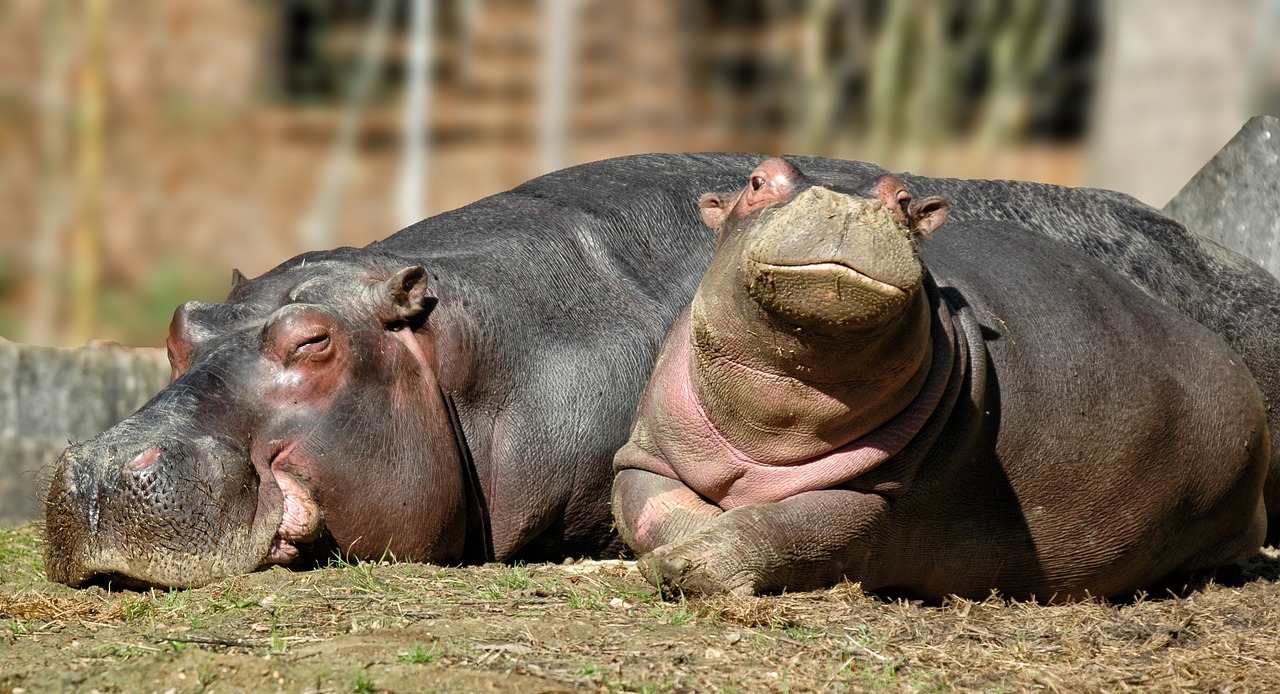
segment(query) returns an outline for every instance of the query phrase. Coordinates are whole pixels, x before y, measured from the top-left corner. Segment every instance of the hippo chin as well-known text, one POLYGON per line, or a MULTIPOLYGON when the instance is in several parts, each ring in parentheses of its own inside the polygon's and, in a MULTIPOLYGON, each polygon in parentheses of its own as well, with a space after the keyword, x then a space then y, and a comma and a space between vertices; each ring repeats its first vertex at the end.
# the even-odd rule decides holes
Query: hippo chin
POLYGON ((1148 297, 1099 262, 1013 225, 991 222, 950 224, 918 248, 947 218, 947 202, 935 196, 916 204, 900 179, 886 174, 861 183, 817 187, 787 160, 771 159, 758 166, 744 190, 702 197, 703 219, 719 233, 717 250, 690 306, 669 333, 627 443, 615 456, 614 507, 620 533, 641 558, 644 574, 667 593, 746 593, 817 588, 847 577, 870 589, 929 599, 955 594, 980 598, 992 592, 1051 600, 1125 595, 1175 574, 1245 559, 1260 547, 1267 529, 1262 487, 1272 455, 1264 399, 1240 358, 1212 331, 1148 297))

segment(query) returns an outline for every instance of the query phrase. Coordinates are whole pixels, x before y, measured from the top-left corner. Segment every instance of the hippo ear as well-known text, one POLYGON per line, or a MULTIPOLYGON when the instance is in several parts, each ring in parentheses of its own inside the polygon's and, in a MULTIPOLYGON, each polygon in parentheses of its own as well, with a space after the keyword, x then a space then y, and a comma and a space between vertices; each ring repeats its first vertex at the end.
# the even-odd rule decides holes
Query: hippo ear
POLYGON ((427 271, 421 266, 410 266, 402 269, 393 276, 381 283, 379 295, 383 323, 393 329, 407 326, 415 330, 421 326, 437 303, 437 299, 427 294, 427 271))
POLYGON ((909 206, 908 213, 911 231, 920 236, 927 236, 944 223, 948 215, 948 203, 945 198, 938 196, 932 196, 909 206))
POLYGON ((734 193, 713 193, 703 194, 698 201, 702 220, 706 226, 714 230, 719 230, 728 214, 734 193))

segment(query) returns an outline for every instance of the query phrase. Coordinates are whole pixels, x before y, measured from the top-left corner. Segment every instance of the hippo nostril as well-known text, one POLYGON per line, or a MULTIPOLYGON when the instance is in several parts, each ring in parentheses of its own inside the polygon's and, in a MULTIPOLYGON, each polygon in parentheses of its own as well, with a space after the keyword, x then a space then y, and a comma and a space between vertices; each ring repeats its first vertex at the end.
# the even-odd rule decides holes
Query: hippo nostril
POLYGON ((141 471, 154 463, 160 456, 162 452, 160 448, 156 447, 144 452, 135 457, 129 465, 129 469, 135 472, 141 471))

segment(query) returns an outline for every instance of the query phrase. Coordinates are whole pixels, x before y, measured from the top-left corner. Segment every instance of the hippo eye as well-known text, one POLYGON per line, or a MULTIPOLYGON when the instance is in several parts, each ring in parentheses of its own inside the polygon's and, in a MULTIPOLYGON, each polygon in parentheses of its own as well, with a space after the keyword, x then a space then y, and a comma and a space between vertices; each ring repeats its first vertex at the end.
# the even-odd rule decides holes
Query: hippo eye
POLYGON ((324 356, 329 350, 331 343, 330 337, 328 333, 321 333, 308 338, 298 343, 294 348, 290 354, 290 360, 294 361, 306 359, 312 359, 324 356))
POLYGON ((761 189, 765 184, 765 180, 763 176, 757 175, 753 175, 750 179, 749 183, 753 191, 757 191, 761 189))

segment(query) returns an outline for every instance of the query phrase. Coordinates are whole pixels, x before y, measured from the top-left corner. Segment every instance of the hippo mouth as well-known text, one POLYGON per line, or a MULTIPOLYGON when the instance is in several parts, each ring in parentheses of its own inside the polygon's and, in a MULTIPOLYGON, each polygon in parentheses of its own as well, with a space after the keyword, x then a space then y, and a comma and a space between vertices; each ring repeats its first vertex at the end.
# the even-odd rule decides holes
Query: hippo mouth
POLYGON ((259 565, 289 564, 300 556, 298 545, 314 541, 320 534, 323 518, 322 512, 307 488, 293 475, 283 470, 296 447, 295 442, 284 446, 272 456, 261 477, 260 499, 264 508, 269 510, 278 504, 281 510, 279 525, 259 565))
POLYGON ((790 323, 803 327, 857 329, 877 326, 892 318, 908 304, 915 293, 864 273, 846 263, 834 261, 788 264, 771 263, 749 258, 746 269, 748 293, 767 311, 790 323))
POLYGON ((810 275, 815 279, 833 282, 837 288, 844 287, 854 288, 879 294, 887 298, 906 297, 910 292, 888 281, 878 279, 849 263, 839 260, 830 260, 810 262, 770 262, 750 257, 749 262, 757 274, 769 273, 776 276, 781 274, 810 275))

